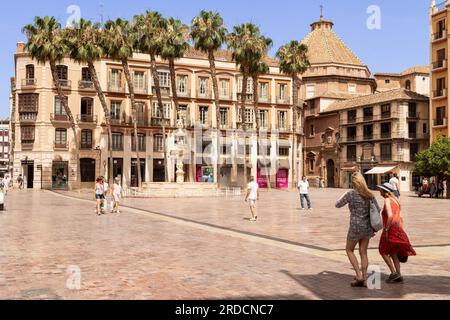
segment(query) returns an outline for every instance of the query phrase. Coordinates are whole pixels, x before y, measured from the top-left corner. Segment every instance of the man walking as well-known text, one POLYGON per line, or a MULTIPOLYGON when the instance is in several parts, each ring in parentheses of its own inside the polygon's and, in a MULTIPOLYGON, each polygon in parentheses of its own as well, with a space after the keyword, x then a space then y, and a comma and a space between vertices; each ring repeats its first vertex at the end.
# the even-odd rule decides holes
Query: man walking
POLYGON ((400 198, 400 182, 397 174, 393 174, 393 175, 389 182, 391 185, 395 187, 394 190, 394 195, 398 198, 400 198))
POLYGON ((19 173, 18 179, 17 177, 17 181, 19 189, 20 190, 22 190, 24 186, 24 180, 21 173, 20 175, 19 173))
POLYGON ((304 201, 306 199, 308 207, 308 210, 312 211, 312 206, 311 201, 309 195, 309 183, 306 177, 302 177, 304 178, 298 183, 298 188, 300 193, 301 209, 301 210, 305 210, 304 201))
POLYGON ((255 181, 254 177, 251 177, 250 181, 251 181, 248 185, 245 200, 245 202, 248 202, 250 207, 252 218, 249 220, 253 222, 257 221, 258 217, 256 209, 256 203, 258 199, 259 201, 259 186, 255 181))

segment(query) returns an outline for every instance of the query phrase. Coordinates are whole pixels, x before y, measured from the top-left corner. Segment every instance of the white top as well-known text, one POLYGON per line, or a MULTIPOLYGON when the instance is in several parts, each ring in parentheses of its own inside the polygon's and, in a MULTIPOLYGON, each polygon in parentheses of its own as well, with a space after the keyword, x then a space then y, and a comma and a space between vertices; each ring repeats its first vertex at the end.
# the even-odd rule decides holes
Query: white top
POLYGON ((257 200, 258 198, 258 192, 259 186, 256 182, 252 182, 248 184, 248 190, 250 191, 248 199, 251 200, 257 200))
POLYGON ((307 180, 306 182, 302 180, 298 183, 298 187, 300 190, 300 194, 308 194, 309 192, 309 183, 307 180))
POLYGON ((109 188, 109 184, 105 182, 104 181, 103 188, 104 186, 104 191, 105 193, 108 192, 109 188))
POLYGON ((120 196, 121 194, 122 189, 120 185, 115 183, 113 187, 113 194, 116 196, 120 196))
POLYGON ((398 186, 400 182, 398 178, 394 177, 390 179, 389 183, 393 186, 394 186, 394 190, 397 191, 398 191, 398 186))
POLYGON ((103 195, 104 193, 104 186, 102 184, 96 183, 95 188, 96 195, 103 195))

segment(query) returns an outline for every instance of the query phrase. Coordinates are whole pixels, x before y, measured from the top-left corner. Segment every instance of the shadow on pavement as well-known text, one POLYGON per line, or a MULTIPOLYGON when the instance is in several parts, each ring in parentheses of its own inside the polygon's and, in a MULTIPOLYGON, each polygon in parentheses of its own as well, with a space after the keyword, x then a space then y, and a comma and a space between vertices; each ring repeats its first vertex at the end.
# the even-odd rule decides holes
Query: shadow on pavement
POLYGON ((327 271, 322 272, 316 275, 296 275, 282 269, 280 272, 291 278, 322 300, 344 300, 367 299, 401 299, 408 295, 418 294, 431 295, 450 295, 450 277, 442 276, 411 276, 405 275, 405 283, 401 284, 387 284, 384 282, 388 275, 382 275, 381 290, 370 290, 366 288, 351 288, 350 284, 353 280, 355 276, 348 274, 343 274, 327 271))

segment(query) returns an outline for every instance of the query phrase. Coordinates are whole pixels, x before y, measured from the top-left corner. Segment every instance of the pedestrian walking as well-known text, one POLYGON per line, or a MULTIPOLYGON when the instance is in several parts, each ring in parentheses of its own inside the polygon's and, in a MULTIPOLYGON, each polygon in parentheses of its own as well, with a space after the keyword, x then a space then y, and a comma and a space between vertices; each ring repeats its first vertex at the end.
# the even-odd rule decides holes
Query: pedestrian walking
POLYGON ((351 284, 352 287, 367 287, 367 276, 369 263, 368 254, 368 250, 370 239, 375 236, 370 217, 371 203, 375 205, 380 212, 381 210, 373 194, 369 189, 365 180, 361 173, 355 172, 352 176, 352 183, 354 190, 348 192, 339 199, 336 204, 336 208, 341 208, 348 205, 350 212, 350 224, 347 237, 346 252, 350 262, 354 269, 356 274, 356 278, 351 284), (359 245, 359 251, 361 262, 361 267, 354 252, 357 245, 359 245))
POLYGON ((5 188, 5 181, 3 175, 0 175, 0 211, 4 211, 5 209, 5 199, 6 195, 5 188))
POLYGON ((24 180, 22 174, 19 174, 18 178, 17 179, 17 183, 20 191, 21 189, 22 191, 24 184, 24 180))
POLYGON ((115 181, 111 190, 111 194, 113 199, 113 207, 111 213, 120 213, 120 205, 121 199, 123 195, 122 191, 122 187, 120 185, 120 180, 117 176, 117 178, 115 178, 115 181))
POLYGON ((300 196, 301 210, 305 210, 304 201, 306 200, 308 208, 308 210, 312 210, 312 204, 309 195, 309 190, 310 186, 308 181, 306 177, 303 177, 301 181, 298 183, 298 187, 300 194, 300 196))
POLYGON ((104 199, 104 186, 103 181, 100 176, 99 178, 96 179, 96 183, 94 188, 94 192, 96 201, 96 211, 97 215, 100 215, 104 213, 102 207, 104 199))
POLYGON ((259 185, 255 182, 255 178, 251 176, 250 182, 247 187, 247 191, 245 199, 245 202, 248 202, 250 209, 252 217, 252 218, 249 220, 253 222, 257 221, 258 217, 256 205, 256 203, 259 199, 259 185))
POLYGON ((7 195, 9 190, 10 185, 10 181, 11 181, 10 177, 7 173, 7 175, 5 175, 4 181, 4 185, 5 195, 7 195))
POLYGON ((109 189, 109 185, 107 182, 106 178, 102 176, 101 178, 103 183, 104 193, 104 197, 102 205, 103 211, 106 213, 108 210, 108 206, 109 200, 108 202, 109 189))
POLYGON ((394 189, 392 185, 388 183, 378 186, 381 195, 384 199, 384 207, 382 212, 383 222, 383 234, 380 241, 379 250, 380 253, 392 273, 386 281, 388 283, 396 283, 403 282, 400 263, 406 263, 409 256, 413 256, 417 255, 410 243, 407 235, 403 228, 403 220, 401 216, 401 206, 398 200, 394 195, 394 189))
POLYGON ((390 180, 389 179, 389 183, 393 186, 394 190, 394 195, 398 198, 400 198, 400 182, 397 174, 393 174, 390 180))

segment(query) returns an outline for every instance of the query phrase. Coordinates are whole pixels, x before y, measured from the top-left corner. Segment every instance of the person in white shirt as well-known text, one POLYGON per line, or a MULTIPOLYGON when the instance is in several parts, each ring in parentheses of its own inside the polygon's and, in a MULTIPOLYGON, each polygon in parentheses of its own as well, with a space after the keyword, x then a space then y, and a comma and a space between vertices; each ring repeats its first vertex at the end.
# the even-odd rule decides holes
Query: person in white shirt
POLYGON ((251 177, 250 182, 247 187, 247 193, 245 198, 245 202, 248 202, 251 210, 252 218, 249 220, 253 222, 257 221, 258 217, 256 209, 256 203, 258 199, 259 201, 259 186, 255 181, 254 177, 251 177))
POLYGON ((10 179, 9 175, 6 175, 4 179, 4 186, 5 194, 6 196, 9 190, 9 187, 11 179, 10 179))
POLYGON ((111 194, 113 198, 114 204, 114 206, 111 212, 112 213, 120 213, 119 207, 122 196, 122 188, 120 185, 120 179, 116 177, 115 182, 111 190, 111 194))
POLYGON ((102 209, 105 211, 103 212, 107 212, 108 208, 108 199, 109 189, 109 185, 104 177, 100 177, 103 179, 104 194, 104 198, 102 206, 102 209))
POLYGON ((400 198, 400 182, 397 174, 393 174, 389 182, 393 187, 394 185, 394 195, 398 198, 400 198))
POLYGON ((301 209, 301 210, 305 210, 304 201, 306 199, 308 207, 308 210, 312 210, 312 204, 309 195, 309 183, 306 177, 302 177, 304 178, 298 183, 298 188, 300 193, 301 209))

